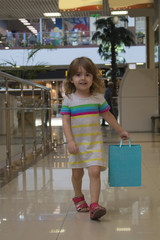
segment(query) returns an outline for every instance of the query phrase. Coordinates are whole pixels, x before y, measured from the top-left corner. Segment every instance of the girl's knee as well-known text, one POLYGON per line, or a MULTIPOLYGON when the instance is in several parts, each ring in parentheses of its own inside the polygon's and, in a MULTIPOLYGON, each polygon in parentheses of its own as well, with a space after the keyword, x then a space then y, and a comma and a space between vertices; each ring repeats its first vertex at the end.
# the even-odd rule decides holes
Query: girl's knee
POLYGON ((89 167, 88 171, 89 173, 89 177, 92 177, 97 178, 98 177, 99 179, 100 175, 100 167, 98 166, 92 166, 90 167, 89 167))
POLYGON ((82 178, 84 174, 84 170, 82 169, 72 169, 72 177, 75 179, 81 179, 82 178))

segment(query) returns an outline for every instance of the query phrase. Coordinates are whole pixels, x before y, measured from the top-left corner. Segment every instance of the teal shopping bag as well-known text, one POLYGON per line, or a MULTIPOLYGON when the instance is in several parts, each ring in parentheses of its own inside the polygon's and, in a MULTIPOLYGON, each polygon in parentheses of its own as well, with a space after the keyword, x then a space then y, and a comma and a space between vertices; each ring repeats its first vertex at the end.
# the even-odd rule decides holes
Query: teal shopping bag
POLYGON ((127 145, 123 145, 123 141, 121 139, 120 145, 109 145, 109 174, 108 178, 109 186, 114 187, 130 187, 130 186, 134 187, 141 186, 141 146, 139 145, 131 145, 131 139, 129 139, 129 144, 127 145))

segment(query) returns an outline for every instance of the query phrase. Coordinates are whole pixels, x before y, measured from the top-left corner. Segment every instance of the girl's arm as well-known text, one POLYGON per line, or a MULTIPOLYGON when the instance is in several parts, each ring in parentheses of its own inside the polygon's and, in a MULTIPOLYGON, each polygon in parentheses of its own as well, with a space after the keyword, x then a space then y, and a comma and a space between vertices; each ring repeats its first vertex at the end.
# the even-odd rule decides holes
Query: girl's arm
POLYGON ((125 140, 129 139, 129 135, 128 132, 125 131, 118 123, 113 114, 109 111, 102 113, 102 117, 108 122, 110 126, 114 128, 115 130, 120 136, 123 140, 125 140))
POLYGON ((78 151, 78 147, 75 142, 72 135, 71 128, 71 122, 70 115, 63 115, 62 118, 63 128, 66 139, 68 145, 68 149, 69 153, 74 154, 78 153, 79 149, 78 151))

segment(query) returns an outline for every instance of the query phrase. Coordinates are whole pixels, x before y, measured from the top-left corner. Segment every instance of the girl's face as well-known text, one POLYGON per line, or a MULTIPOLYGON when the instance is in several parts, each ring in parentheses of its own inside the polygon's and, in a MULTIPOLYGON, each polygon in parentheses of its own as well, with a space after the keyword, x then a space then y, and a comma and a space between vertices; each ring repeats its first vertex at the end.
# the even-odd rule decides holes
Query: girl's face
POLYGON ((75 86, 76 90, 75 94, 76 93, 80 95, 85 95, 83 94, 88 95, 86 94, 90 95, 90 87, 92 86, 93 80, 93 76, 92 74, 87 72, 81 65, 78 69, 78 70, 72 78, 71 81, 75 86))

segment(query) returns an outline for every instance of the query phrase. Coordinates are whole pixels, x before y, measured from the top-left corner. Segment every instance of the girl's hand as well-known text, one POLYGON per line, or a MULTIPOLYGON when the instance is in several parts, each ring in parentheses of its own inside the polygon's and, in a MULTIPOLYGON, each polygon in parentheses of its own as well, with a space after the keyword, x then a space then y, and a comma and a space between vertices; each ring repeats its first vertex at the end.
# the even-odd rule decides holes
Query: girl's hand
POLYGON ((123 131, 120 133, 120 137, 124 140, 128 140, 129 138, 129 133, 125 131, 123 131))
POLYGON ((79 151, 78 147, 74 140, 73 140, 69 142, 68 145, 68 150, 70 154, 77 154, 79 151))

